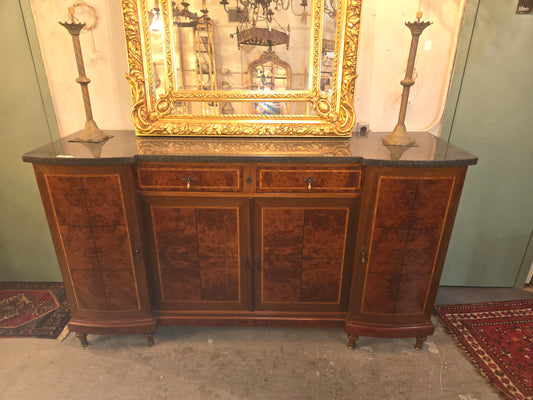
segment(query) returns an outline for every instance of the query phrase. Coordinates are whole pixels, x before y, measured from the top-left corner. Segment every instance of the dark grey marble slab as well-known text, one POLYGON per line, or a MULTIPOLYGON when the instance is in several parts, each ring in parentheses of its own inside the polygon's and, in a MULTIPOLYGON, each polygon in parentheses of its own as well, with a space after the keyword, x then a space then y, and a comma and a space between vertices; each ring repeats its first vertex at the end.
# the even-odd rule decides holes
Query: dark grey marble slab
POLYGON ((22 155, 24 161, 38 164, 81 165, 129 164, 142 161, 187 162, 264 162, 287 163, 359 163, 364 165, 410 167, 444 167, 472 165, 477 163, 477 157, 449 143, 426 132, 409 133, 417 141, 418 147, 383 146, 381 138, 389 133, 370 132, 364 137, 318 139, 314 138, 222 138, 136 137, 133 131, 106 131, 114 137, 102 143, 94 144, 71 142, 77 135, 76 133, 22 155))

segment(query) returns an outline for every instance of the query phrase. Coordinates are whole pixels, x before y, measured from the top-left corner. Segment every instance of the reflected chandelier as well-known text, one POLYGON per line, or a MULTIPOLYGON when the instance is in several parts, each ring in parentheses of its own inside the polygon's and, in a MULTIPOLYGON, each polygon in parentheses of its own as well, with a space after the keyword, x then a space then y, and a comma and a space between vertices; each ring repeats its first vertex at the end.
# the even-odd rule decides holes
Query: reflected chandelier
MULTIPOLYGON (((294 0, 235 0, 236 8, 231 11, 235 11, 240 24, 236 31, 238 47, 242 45, 267 46, 271 49, 274 46, 284 44, 289 47, 290 26, 285 30, 276 20, 274 16, 275 12, 286 11, 290 8, 292 13, 297 16, 304 16, 308 5, 307 0, 301 0, 302 11, 298 14, 294 8, 294 0), (271 26, 274 21, 280 29, 275 29, 271 26), (261 22, 265 27, 258 26, 261 22)), ((230 10, 226 7, 230 4, 228 0, 221 0, 219 4, 223 5, 225 11, 230 15, 230 10)))

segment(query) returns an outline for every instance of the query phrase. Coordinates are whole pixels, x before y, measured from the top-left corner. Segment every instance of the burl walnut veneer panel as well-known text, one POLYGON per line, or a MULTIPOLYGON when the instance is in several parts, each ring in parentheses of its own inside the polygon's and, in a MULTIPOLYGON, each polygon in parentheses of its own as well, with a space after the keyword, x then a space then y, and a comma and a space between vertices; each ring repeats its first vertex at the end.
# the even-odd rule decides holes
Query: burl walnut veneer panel
POLYGON ((199 302, 212 301, 216 302, 239 301, 239 208, 151 206, 151 214, 156 250, 161 298, 161 302, 199 302))
POLYGON ((262 212, 262 251, 263 257, 262 282, 262 303, 292 303, 296 302, 339 303, 342 277, 348 215, 349 209, 263 207, 262 212))
POLYGON ((59 233, 73 286, 78 309, 86 311, 138 310, 140 306, 137 291, 128 229, 125 223, 125 213, 121 190, 121 184, 118 175, 86 176, 71 176, 47 174, 45 176, 59 230, 59 233))
POLYGON ((361 312, 379 314, 414 314, 423 312, 441 239, 455 181, 455 177, 437 178, 415 178, 381 177, 379 181, 373 228, 370 241, 368 265, 361 312))
POLYGON ((195 167, 183 165, 172 166, 163 165, 157 166, 139 166, 136 168, 139 187, 143 190, 161 190, 182 191, 201 192, 205 191, 216 192, 238 192, 242 191, 242 167, 238 166, 234 167, 209 166, 195 167), (191 178, 189 189, 187 189, 187 184, 186 177, 191 178))
POLYGON ((274 167, 259 167, 257 170, 257 181, 258 183, 257 192, 286 192, 290 193, 307 192, 355 192, 359 190, 361 186, 362 170, 358 167, 315 167, 287 166, 278 166, 274 167), (311 191, 309 188, 307 179, 311 177, 311 191))

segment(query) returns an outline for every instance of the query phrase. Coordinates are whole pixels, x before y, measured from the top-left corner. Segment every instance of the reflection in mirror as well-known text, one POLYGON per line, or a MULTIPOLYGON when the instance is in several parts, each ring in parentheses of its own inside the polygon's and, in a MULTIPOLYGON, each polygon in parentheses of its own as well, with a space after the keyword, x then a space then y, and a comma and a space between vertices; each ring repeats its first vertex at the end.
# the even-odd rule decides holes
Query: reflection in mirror
MULTIPOLYGON (((248 77, 249 81, 248 88, 253 91, 268 92, 284 91, 290 89, 291 85, 291 70, 289 64, 280 59, 270 48, 256 60, 252 61, 249 65, 248 77)), ((286 103, 284 102, 259 102, 252 104, 252 114, 269 115, 284 115, 290 113, 286 103)))
POLYGON ((150 33, 150 43, 151 55, 153 66, 154 86, 158 97, 165 94, 166 88, 166 82, 165 65, 163 47, 163 23, 161 15, 161 11, 156 0, 148 0, 150 9, 149 19, 150 33))
POLYGON ((336 19, 337 15, 336 6, 336 0, 326 0, 325 2, 324 9, 322 37, 321 62, 320 75, 320 90, 325 93, 329 94, 331 90, 334 77, 333 74, 334 70, 335 52, 336 19))
MULTIPOLYGON (((219 115, 224 116, 232 116, 238 114, 245 114, 254 117, 260 116, 263 117, 284 116, 292 114, 295 114, 294 110, 304 110, 298 114, 302 114, 308 109, 310 115, 314 115, 314 111, 312 109, 312 104, 303 102, 279 101, 261 100, 255 101, 242 101, 236 102, 224 101, 218 102, 219 106, 219 115)), ((199 109, 206 109, 210 106, 211 102, 208 101, 204 102, 193 102, 193 106, 199 109)))
MULTIPOLYGON (((231 6, 227 0, 222 0, 220 4, 203 0, 190 0, 190 2, 168 2, 168 13, 172 19, 171 36, 171 43, 164 43, 163 18, 160 0, 147 0, 147 6, 150 22, 150 45, 153 67, 153 84, 159 97, 165 94, 167 86, 164 61, 166 45, 172 50, 173 86, 177 90, 260 90, 249 85, 249 67, 252 62, 260 58, 262 54, 275 52, 279 60, 287 64, 291 61, 291 84, 283 85, 285 89, 300 90, 310 90, 310 82, 311 16, 305 0, 300 3, 288 0, 238 0, 231 6)), ((186 104, 180 108, 182 113, 195 114, 192 110, 188 110, 186 104)), ((329 30, 335 30, 333 21, 329 30)))

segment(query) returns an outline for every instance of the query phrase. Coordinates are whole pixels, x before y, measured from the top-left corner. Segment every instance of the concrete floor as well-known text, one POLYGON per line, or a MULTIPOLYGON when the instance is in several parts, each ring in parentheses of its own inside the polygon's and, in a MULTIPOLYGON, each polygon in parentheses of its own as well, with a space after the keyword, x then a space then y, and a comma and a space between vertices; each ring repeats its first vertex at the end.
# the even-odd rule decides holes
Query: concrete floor
MULTIPOLYGON (((197 400, 224 399, 282 400, 289 399, 442 399, 481 400, 502 399, 501 395, 482 377, 444 329, 439 320, 435 317, 436 333, 426 341, 423 352, 414 350, 414 339, 383 339, 360 337, 356 351, 346 349, 347 339, 342 329, 292 328, 160 328, 156 334, 156 347, 147 347, 143 336, 88 336, 90 346, 82 349, 72 333, 64 341, 31 339, 0 339, 0 400, 91 399, 159 399, 197 400)), ((442 288, 437 302, 461 302, 472 293, 472 302, 479 301, 532 298, 533 294, 511 289, 472 289, 442 288)))

